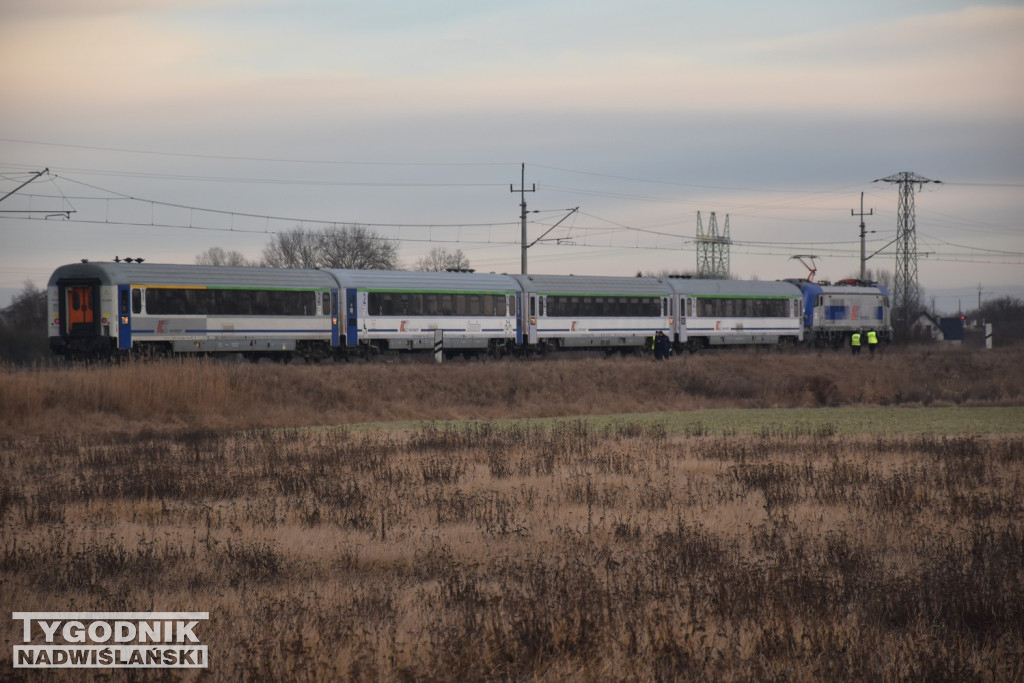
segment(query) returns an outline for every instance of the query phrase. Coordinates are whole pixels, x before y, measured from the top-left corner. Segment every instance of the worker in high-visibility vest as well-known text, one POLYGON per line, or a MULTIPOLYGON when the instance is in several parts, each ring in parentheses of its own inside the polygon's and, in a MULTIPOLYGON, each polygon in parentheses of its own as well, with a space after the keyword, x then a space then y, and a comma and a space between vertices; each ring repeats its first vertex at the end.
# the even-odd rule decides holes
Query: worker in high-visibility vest
POLYGON ((866 333, 867 343, 869 350, 871 356, 873 357, 876 347, 878 343, 878 336, 876 330, 872 329, 866 333))
POLYGON ((851 342, 850 340, 851 350, 853 355, 858 355, 861 348, 861 335, 860 331, 855 331, 851 336, 851 342))

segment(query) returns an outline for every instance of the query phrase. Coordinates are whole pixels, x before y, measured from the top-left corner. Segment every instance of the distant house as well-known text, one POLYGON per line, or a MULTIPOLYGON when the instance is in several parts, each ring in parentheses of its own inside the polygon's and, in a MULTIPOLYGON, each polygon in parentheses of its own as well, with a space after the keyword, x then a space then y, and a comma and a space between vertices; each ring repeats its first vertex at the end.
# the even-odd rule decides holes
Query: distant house
POLYGON ((953 344, 962 344, 964 339, 964 326, 962 317, 934 317, 924 312, 919 318, 915 326, 924 333, 928 334, 933 340, 953 344))

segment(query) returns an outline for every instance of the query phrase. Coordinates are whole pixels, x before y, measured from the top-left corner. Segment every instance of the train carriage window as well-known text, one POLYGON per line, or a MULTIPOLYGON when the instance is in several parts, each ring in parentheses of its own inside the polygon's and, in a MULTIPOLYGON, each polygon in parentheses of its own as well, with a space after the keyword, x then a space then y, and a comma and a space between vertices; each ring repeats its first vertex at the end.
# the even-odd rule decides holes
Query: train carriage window
POLYGON ((451 316, 455 314, 455 304, 453 295, 449 294, 443 294, 439 296, 440 312, 442 316, 451 316))
POLYGON ((219 290, 206 290, 205 295, 206 313, 209 315, 225 315, 230 309, 231 302, 230 297, 231 292, 219 290))
POLYGON ((138 288, 133 288, 131 293, 132 305, 132 312, 139 315, 142 311, 142 290, 138 288))
POLYGON ((124 316, 129 314, 129 294, 125 291, 121 291, 119 297, 119 307, 120 315, 124 316))
POLYGON ((254 291, 250 293, 250 313, 253 315, 266 315, 269 311, 269 304, 267 294, 265 291, 254 291))
POLYGON ((424 311, 425 315, 432 316, 437 315, 438 311, 438 295, 434 294, 424 294, 424 311))
POLYGON ((329 315, 331 311, 331 297, 330 292, 321 292, 321 307, 320 311, 322 315, 329 315))

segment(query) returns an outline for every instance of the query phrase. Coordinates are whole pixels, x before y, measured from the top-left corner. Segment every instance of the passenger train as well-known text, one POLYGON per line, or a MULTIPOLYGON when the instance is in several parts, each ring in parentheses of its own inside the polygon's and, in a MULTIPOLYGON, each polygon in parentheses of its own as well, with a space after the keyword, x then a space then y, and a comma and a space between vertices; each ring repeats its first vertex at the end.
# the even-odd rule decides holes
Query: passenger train
POLYGON ((319 270, 153 264, 137 262, 83 262, 59 267, 48 280, 49 345, 55 353, 71 359, 237 353, 253 360, 303 358, 313 361, 419 350, 440 350, 446 354, 523 355, 565 349, 603 349, 609 352, 645 351, 658 331, 668 336, 676 350, 738 345, 842 344, 854 330, 874 328, 886 340, 890 332, 888 294, 883 288, 855 283, 828 285, 800 280, 773 282, 676 278, 537 275, 327 269, 319 270))

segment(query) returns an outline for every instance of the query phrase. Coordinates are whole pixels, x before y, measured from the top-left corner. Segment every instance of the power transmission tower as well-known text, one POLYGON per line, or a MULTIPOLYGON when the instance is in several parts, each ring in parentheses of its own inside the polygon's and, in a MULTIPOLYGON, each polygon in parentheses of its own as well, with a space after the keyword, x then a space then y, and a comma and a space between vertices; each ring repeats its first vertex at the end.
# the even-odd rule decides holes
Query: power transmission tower
POLYGON ((708 279, 728 279, 730 275, 730 257, 729 248, 731 241, 729 233, 729 218, 726 214, 723 232, 719 235, 715 211, 710 213, 707 232, 705 232, 702 221, 701 213, 698 211, 696 236, 697 246, 697 277, 708 279))
POLYGON ((892 311, 894 322, 907 330, 920 307, 920 291, 918 282, 916 224, 913 186, 917 185, 919 190, 925 183, 941 183, 941 181, 929 179, 912 172, 902 172, 873 181, 896 183, 899 187, 898 219, 897 223, 895 279, 893 285, 892 311))
POLYGON ((864 206, 864 194, 862 191, 860 199, 860 212, 856 213, 851 208, 851 216, 859 216, 861 220, 860 223, 860 281, 863 282, 866 280, 866 273, 865 238, 866 234, 864 217, 873 215, 873 207, 866 215, 863 210, 864 206))
POLYGON ((527 206, 525 196, 525 192, 536 192, 536 186, 534 183, 530 189, 525 188, 525 162, 521 166, 521 182, 520 187, 517 191, 514 186, 510 185, 510 192, 519 192, 521 196, 521 201, 520 205, 521 209, 521 271, 524 276, 528 273, 527 264, 527 251, 530 245, 527 244, 527 206))

